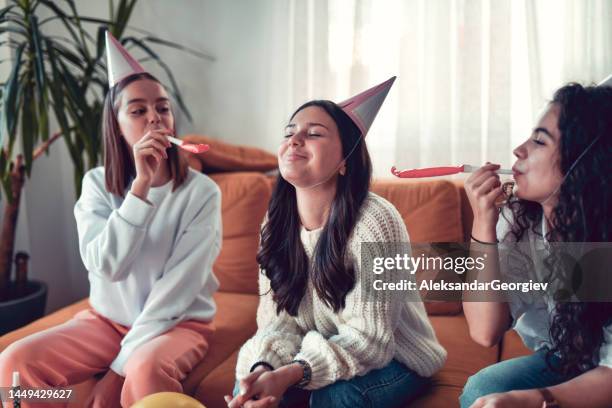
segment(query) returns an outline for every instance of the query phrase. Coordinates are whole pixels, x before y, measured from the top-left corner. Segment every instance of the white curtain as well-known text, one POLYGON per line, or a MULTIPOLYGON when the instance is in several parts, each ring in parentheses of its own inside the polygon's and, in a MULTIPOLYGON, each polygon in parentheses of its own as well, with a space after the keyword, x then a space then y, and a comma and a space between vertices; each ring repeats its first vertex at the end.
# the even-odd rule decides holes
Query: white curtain
POLYGON ((269 41, 263 52, 273 67, 268 74, 271 107, 266 124, 270 146, 274 137, 280 138, 283 125, 292 111, 304 101, 315 98, 323 98, 339 101, 395 75, 397 80, 367 137, 367 142, 374 163, 375 177, 387 177, 392 164, 401 168, 470 163, 477 164, 490 160, 508 167, 512 162, 512 148, 529 135, 538 113, 555 90, 566 82, 575 81, 587 84, 598 81, 612 72, 612 0, 278 0, 273 8, 269 41))

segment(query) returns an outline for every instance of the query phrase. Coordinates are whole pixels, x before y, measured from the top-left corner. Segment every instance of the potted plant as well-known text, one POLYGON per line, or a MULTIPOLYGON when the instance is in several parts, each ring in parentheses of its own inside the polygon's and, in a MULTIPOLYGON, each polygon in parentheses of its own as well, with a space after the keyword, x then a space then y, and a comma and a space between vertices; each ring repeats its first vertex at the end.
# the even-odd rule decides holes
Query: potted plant
POLYGON ((185 48, 177 44, 160 39, 140 30, 141 37, 123 36, 137 0, 121 0, 115 5, 114 0, 109 0, 109 20, 79 15, 74 0, 64 0, 62 7, 52 0, 9 0, 7 6, 0 11, 0 46, 9 46, 13 54, 11 72, 0 88, 0 178, 4 208, 0 233, 0 334, 10 331, 43 315, 46 299, 47 288, 44 283, 27 279, 27 254, 19 253, 15 260, 17 267, 17 279, 11 280, 15 237, 21 192, 26 179, 31 176, 34 161, 47 152, 50 145, 61 138, 65 141, 74 167, 74 181, 78 197, 80 193, 81 179, 87 170, 98 165, 102 154, 101 132, 100 127, 103 102, 108 89, 107 73, 104 55, 105 46, 104 34, 107 29, 126 46, 138 47, 149 59, 154 61, 165 71, 170 83, 169 90, 186 116, 191 119, 170 70, 159 58, 152 46, 160 45, 178 48, 207 59, 212 57, 185 48), (61 23, 67 34, 66 38, 48 34, 46 29, 51 22, 61 23), (59 127, 56 131, 50 132, 50 114, 54 117, 59 127), (84 25, 93 25, 97 35, 93 37, 84 25))

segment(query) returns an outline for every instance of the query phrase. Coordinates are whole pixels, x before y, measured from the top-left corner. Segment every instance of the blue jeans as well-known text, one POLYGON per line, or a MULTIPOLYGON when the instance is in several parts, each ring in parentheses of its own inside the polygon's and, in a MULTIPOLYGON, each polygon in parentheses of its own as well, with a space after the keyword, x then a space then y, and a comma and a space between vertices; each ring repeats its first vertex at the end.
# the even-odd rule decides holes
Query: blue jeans
MULTIPOLYGON (((380 369, 373 370, 362 376, 355 377, 350 380, 342 380, 317 390, 307 391, 293 387, 289 388, 281 400, 280 407, 293 407, 307 404, 311 407, 338 408, 346 408, 403 407, 406 403, 415 399, 426 391, 431 380, 420 376, 396 360, 392 360, 388 365, 380 369)), ((237 395, 239 390, 237 381, 232 395, 237 395)))
MULTIPOLYGON (((494 393, 498 393, 516 390, 540 388, 556 385, 572 379, 549 369, 545 361, 546 349, 541 349, 533 354, 500 362, 487 367, 470 377, 464 387, 460 400, 461 408, 469 408, 479 397, 494 393)), ((554 367, 559 363, 559 359, 555 355, 550 361, 554 367)))

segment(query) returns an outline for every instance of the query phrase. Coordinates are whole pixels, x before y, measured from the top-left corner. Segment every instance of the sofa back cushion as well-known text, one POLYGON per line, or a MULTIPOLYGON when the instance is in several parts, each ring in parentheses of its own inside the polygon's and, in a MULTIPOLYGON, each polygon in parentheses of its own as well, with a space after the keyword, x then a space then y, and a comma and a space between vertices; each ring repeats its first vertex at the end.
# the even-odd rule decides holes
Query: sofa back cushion
POLYGON ((258 266, 255 258, 258 247, 260 226, 266 212, 271 193, 270 183, 265 175, 255 172, 238 172, 234 173, 221 173, 209 175, 221 189, 222 203, 223 241, 221 251, 213 267, 214 272, 220 283, 219 291, 250 294, 258 294, 258 266))
POLYGON ((463 241, 463 229, 461 215, 460 197, 457 189, 453 183, 446 180, 418 181, 395 179, 380 179, 373 182, 372 191, 391 202, 397 209, 405 222, 411 242, 417 243, 440 242, 456 242, 463 241))
MULTIPOLYGON (((213 267, 215 274, 220 282, 220 291, 226 292, 258 294, 258 266, 255 258, 259 243, 259 230, 271 196, 273 179, 257 172, 215 173, 209 176, 220 186, 222 194, 223 241, 221 252, 213 267)), ((382 179, 373 182, 372 191, 387 199, 397 208, 407 227, 412 243, 445 242, 463 242, 462 216, 459 190, 453 183, 445 180, 427 181, 417 181, 382 179)), ((426 308, 430 314, 453 314, 461 311, 460 302, 426 302, 426 308)))
MULTIPOLYGON (((411 244, 439 242, 463 242, 464 238, 460 192, 455 184, 447 180, 420 181, 393 179, 383 179, 373 182, 372 191, 390 201, 397 209, 405 222, 410 238, 411 244)), ((460 313, 462 309, 460 301, 428 301, 426 294, 422 293, 428 315, 447 315, 460 313)), ((416 278, 419 282, 425 275, 417 272, 416 278)), ((432 274, 428 273, 426 278, 432 278, 432 274)))
POLYGON ((276 169, 278 165, 276 155, 262 149, 250 146, 231 144, 215 138, 207 136, 194 134, 182 136, 182 140, 189 143, 206 144, 210 145, 210 150, 204 153, 196 154, 191 153, 186 154, 189 165, 193 168, 206 173, 231 172, 241 171, 246 172, 266 172, 276 169))

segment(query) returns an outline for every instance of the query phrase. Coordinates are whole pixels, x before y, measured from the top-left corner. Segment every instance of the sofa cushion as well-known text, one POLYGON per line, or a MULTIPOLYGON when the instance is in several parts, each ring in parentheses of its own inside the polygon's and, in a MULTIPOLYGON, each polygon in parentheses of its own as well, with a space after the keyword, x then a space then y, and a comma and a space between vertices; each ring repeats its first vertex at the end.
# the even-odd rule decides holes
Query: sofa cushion
POLYGON ((228 408, 224 400, 224 396, 232 393, 235 381, 235 370, 237 363, 238 349, 222 363, 216 367, 210 373, 197 387, 194 393, 194 397, 201 402, 208 408, 228 408))
POLYGON ((489 348, 481 346, 472 340, 469 333, 469 329, 464 314, 454 316, 431 316, 430 320, 434 328, 437 337, 441 344, 448 352, 448 357, 446 363, 443 368, 435 377, 437 384, 454 386, 462 388, 468 377, 481 369, 498 361, 499 349, 498 345, 489 348))
POLYGON ((212 137, 194 134, 186 135, 181 140, 192 143, 200 143, 209 144, 211 148, 207 152, 199 154, 186 153, 190 166, 206 173, 224 172, 249 171, 266 172, 277 168, 277 156, 265 150, 250 146, 231 144, 212 137))
POLYGON ((220 283, 219 291, 241 293, 258 294, 258 268, 256 257, 258 247, 260 226, 266 211, 271 194, 270 183, 265 175, 253 172, 243 172, 241 173, 222 173, 210 175, 212 179, 217 183, 221 190, 222 198, 223 240, 221 251, 213 266, 213 270, 220 283))
POLYGON ((395 179, 378 179, 372 184, 372 191, 391 202, 397 209, 401 215, 407 227, 411 242, 419 243, 440 242, 463 242, 463 236, 459 192, 453 183, 445 180, 425 181, 418 181, 395 179))
POLYGON ((244 294, 217 292, 214 296, 217 307, 217 313, 214 320, 216 330, 209 342, 209 351, 201 362, 197 365, 183 382, 184 391, 188 394, 194 394, 203 378, 209 375, 217 366, 223 362, 244 344, 256 331, 256 312, 260 296, 244 294))
MULTIPOLYGON (((406 225, 412 244, 438 242, 463 242, 463 226, 461 216, 460 194, 457 187, 451 182, 446 180, 420 181, 393 179, 380 179, 373 182, 372 191, 391 202, 397 209, 406 225)), ((422 295, 428 315, 451 315, 460 313, 462 309, 460 301, 428 301, 423 292, 422 295)), ((423 277, 417 273, 417 280, 423 277)))

